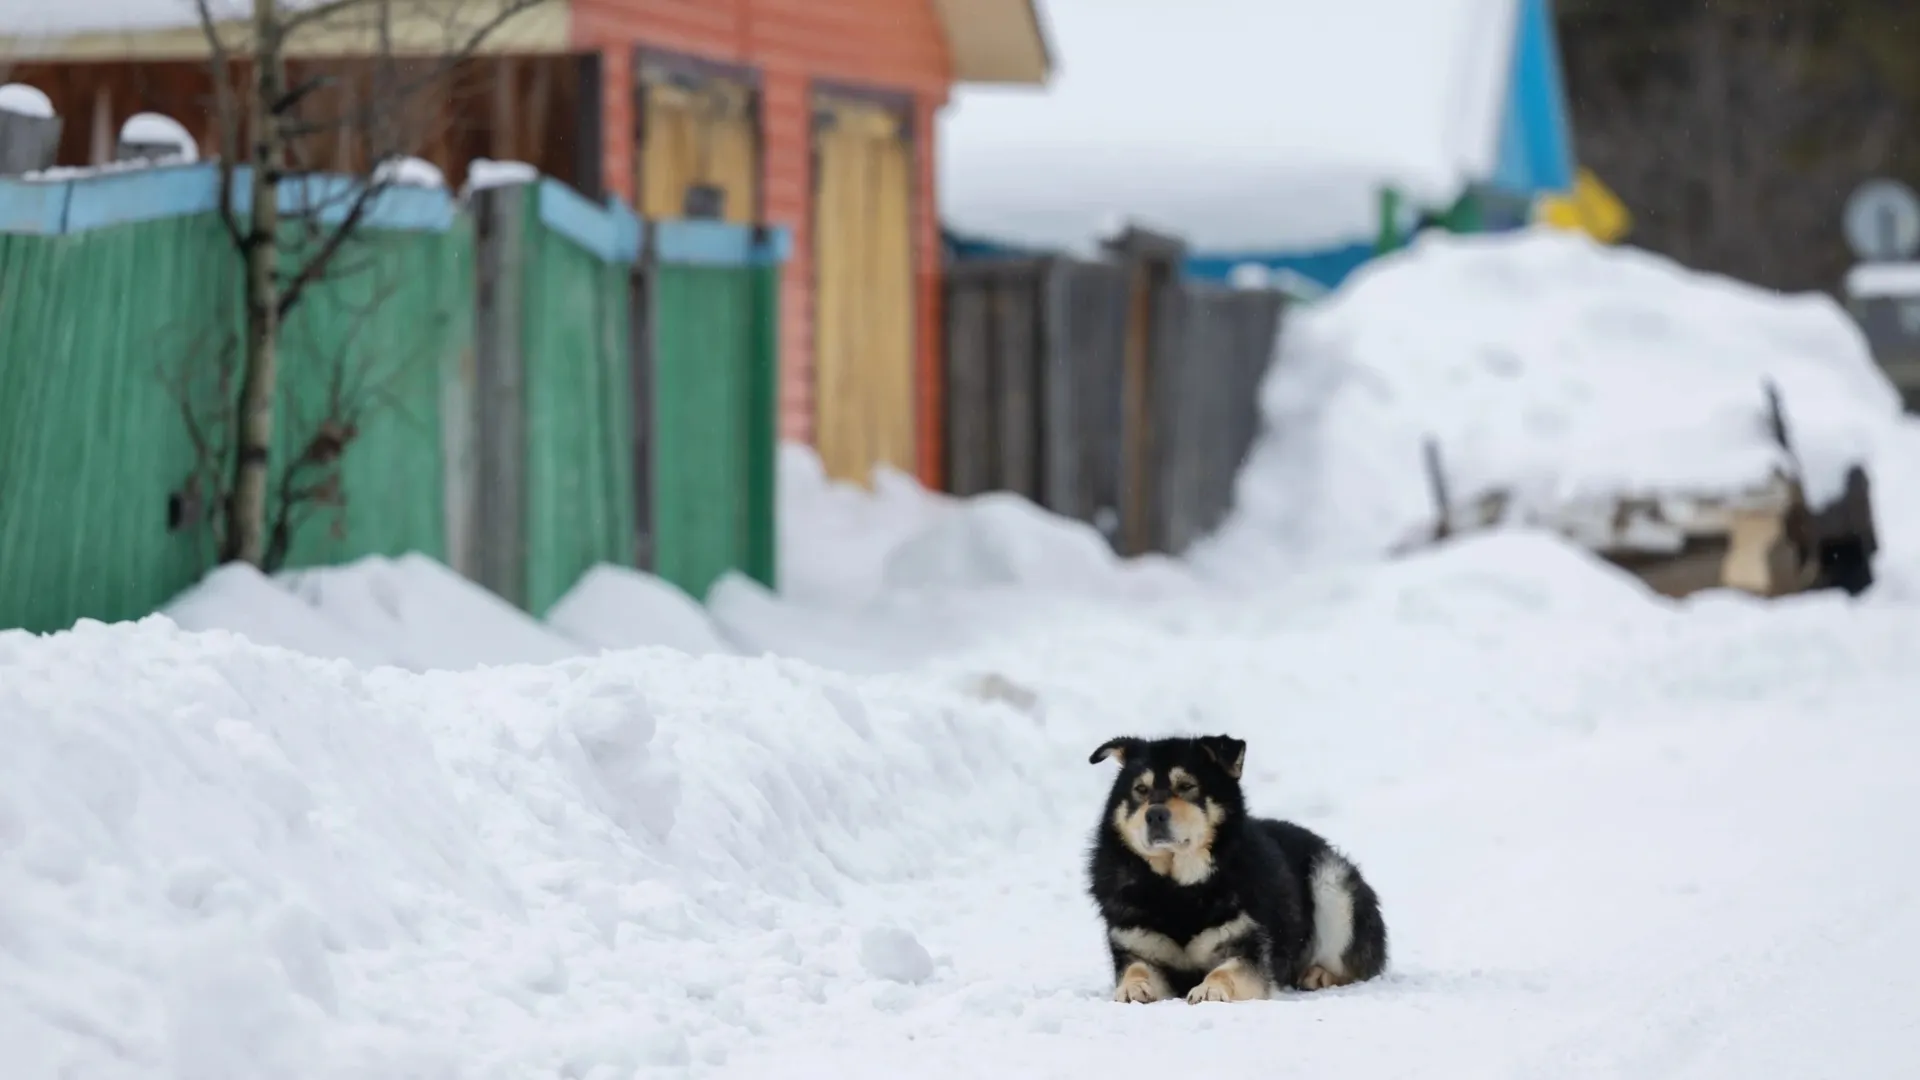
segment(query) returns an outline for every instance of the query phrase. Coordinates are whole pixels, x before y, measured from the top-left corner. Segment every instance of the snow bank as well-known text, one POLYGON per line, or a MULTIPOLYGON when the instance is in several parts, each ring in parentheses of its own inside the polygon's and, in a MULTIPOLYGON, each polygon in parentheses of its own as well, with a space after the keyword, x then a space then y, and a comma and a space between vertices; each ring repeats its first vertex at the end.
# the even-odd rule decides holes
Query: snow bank
POLYGON ((1091 526, 1050 514, 1019 495, 989 492, 972 498, 894 547, 883 562, 882 579, 887 587, 976 589, 1006 586, 1047 586, 1073 590, 1096 590, 1116 577, 1119 560, 1101 534, 1091 526))
POLYGON ((815 450, 802 444, 782 442, 779 454, 779 584, 782 597, 802 603, 855 604, 871 597, 881 589, 880 571, 891 549, 951 508, 952 499, 921 487, 914 478, 884 466, 875 470, 872 490, 829 479, 815 450))
POLYGON ((1898 425, 1898 395, 1874 365, 1859 330, 1839 307, 1824 296, 1785 296, 1684 270, 1662 257, 1545 230, 1494 237, 1423 236, 1412 248, 1364 268, 1341 292, 1290 320, 1262 396, 1267 429, 1239 480, 1236 517, 1212 554, 1278 541, 1292 557, 1368 558, 1431 526, 1435 513, 1422 461, 1422 438, 1437 439, 1453 503, 1461 507, 1492 491, 1511 493, 1517 518, 1555 524, 1578 507, 1627 495, 1731 494, 1763 485, 1775 468, 1800 469, 1814 501, 1835 498, 1848 462, 1868 459, 1898 425), (1779 388, 1799 462, 1784 457, 1769 435, 1764 382, 1771 379, 1779 388))
POLYGON ((629 1075, 636 1066, 722 1060, 741 1032, 773 1016, 825 965, 925 978, 911 949, 889 936, 877 963, 866 921, 837 904, 861 886, 907 879, 1014 837, 1050 800, 1031 772, 1049 764, 1031 719, 934 687, 858 684, 788 663, 638 654, 456 674, 373 673, 254 646, 223 635, 187 636, 157 616, 135 624, 86 624, 55 636, 0 635, 0 977, 0 1024, 13 1056, 10 1075, 111 1077, 629 1075))
POLYGON ((708 592, 707 607, 723 636, 749 654, 772 653, 851 672, 900 671, 1009 632, 1060 624, 1108 607, 1168 602, 1203 587, 1181 564, 1162 558, 1119 561, 1098 534, 1087 526, 1050 514, 1018 496, 996 493, 962 499, 928 491, 906 474, 881 469, 872 490, 828 481, 813 450, 788 443, 781 454, 781 560, 777 593, 734 573, 723 578, 708 592))
POLYGON ((621 566, 598 564, 593 567, 547 612, 545 623, 573 641, 591 647, 618 650, 661 645, 693 655, 733 652, 720 638, 705 610, 682 590, 655 576, 621 566))
POLYGON ((395 663, 395 656, 375 641, 367 639, 330 618, 248 564, 232 563, 216 567, 197 583, 164 605, 161 613, 183 629, 234 633, 256 644, 274 646, 325 659, 345 659, 367 667, 395 663))
POLYGON ((369 556, 343 566, 293 571, 281 575, 288 590, 400 666, 413 670, 464 669, 480 665, 540 663, 579 655, 586 650, 444 565, 423 555, 409 554, 395 558, 369 556))
POLYGON ((1118 216, 1174 231, 1199 247, 1230 250, 1322 247, 1371 238, 1378 231, 1378 190, 1390 182, 1426 205, 1450 206, 1467 177, 1486 176, 1494 164, 1517 5, 1511 0, 1224 0, 1049 0, 1043 6, 1058 71, 1046 90, 984 87, 959 88, 941 123, 941 216, 959 229, 1011 240, 1079 249, 1097 236, 1105 219, 1118 216), (1141 77, 1145 57, 1151 57, 1153 77, 1141 77))
POLYGON ((1271 1058, 1276 1018, 1301 1019, 1294 1056, 1362 1078, 1494 1062, 1516 1076, 1594 1060, 1606 1076, 1661 1057, 1709 1010, 1720 1028, 1753 1033, 1830 992, 1855 994, 1835 1016, 1859 1061, 1890 1060, 1920 943, 1901 914, 1913 877, 1874 853, 1914 843, 1913 611, 1816 598, 1770 605, 1673 605, 1552 536, 1514 532, 1465 539, 1385 566, 1336 568, 1271 590, 1192 599, 1171 619, 1136 605, 1036 628, 1003 624, 989 642, 909 675, 857 678, 791 661, 637 651, 460 672, 370 671, 148 621, 0 639, 0 1030, 20 1079, 528 1077, 1005 1075, 1110 1073, 1139 1058, 1228 1076, 1271 1058), (1246 784, 1255 807, 1323 828, 1357 854, 1385 898, 1396 939, 1393 976, 1369 987, 1235 1010, 1119 1010, 1102 992, 1111 972, 1077 870, 1111 770, 1087 766, 1087 751, 1112 734, 1224 731, 1250 740, 1246 784), (1652 952, 1699 985, 1740 991, 1677 1002, 1645 976, 1652 952), (1815 862, 1783 879, 1772 856, 1784 835, 1815 862), (1845 977, 1807 988, 1826 957, 1845 977), (1778 798, 1796 784, 1824 793, 1813 801, 1778 798), (1594 897, 1636 896, 1598 917, 1594 897))

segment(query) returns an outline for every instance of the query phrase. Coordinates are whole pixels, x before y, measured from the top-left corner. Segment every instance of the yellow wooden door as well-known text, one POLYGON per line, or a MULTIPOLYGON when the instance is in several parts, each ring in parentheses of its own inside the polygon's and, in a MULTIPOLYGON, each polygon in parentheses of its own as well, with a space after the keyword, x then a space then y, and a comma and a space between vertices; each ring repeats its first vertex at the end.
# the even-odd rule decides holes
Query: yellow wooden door
POLYGON ((641 142, 636 169, 642 216, 653 219, 683 219, 687 188, 698 183, 717 186, 725 192, 723 219, 734 223, 751 224, 757 217, 760 170, 752 92, 748 87, 716 76, 692 79, 642 67, 641 142))
POLYGON ((874 465, 887 464, 912 475, 916 473, 912 203, 912 148, 900 119, 892 111, 868 102, 823 97, 816 102, 814 256, 816 403, 815 443, 827 472, 833 478, 868 484, 874 465))

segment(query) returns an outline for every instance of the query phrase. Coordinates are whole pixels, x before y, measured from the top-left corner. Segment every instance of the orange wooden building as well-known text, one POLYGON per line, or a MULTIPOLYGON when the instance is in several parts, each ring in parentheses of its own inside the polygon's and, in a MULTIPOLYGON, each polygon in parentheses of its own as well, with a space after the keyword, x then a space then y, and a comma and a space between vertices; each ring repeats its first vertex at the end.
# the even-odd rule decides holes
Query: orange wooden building
MULTIPOLYGON (((1034 0, 550 0, 494 31, 439 105, 443 121, 420 153, 457 182, 475 156, 526 160, 592 196, 618 195, 654 219, 717 213, 732 221, 776 223, 792 230, 794 247, 782 288, 780 435, 817 446, 831 475, 864 482, 874 464, 887 463, 938 485, 941 454, 940 250, 935 189, 936 117, 955 83, 1043 84, 1053 63, 1034 0)), ((182 27, 36 37, 9 77, 47 90, 66 122, 62 164, 97 162, 123 119, 139 110, 166 112, 200 133, 205 151, 217 146, 200 30, 182 27)), ((309 32, 290 51, 301 65, 342 67, 367 54, 366 34, 309 32)), ((422 28, 386 35, 393 52, 443 50, 447 25, 429 10, 458 0, 417 0, 422 28)))

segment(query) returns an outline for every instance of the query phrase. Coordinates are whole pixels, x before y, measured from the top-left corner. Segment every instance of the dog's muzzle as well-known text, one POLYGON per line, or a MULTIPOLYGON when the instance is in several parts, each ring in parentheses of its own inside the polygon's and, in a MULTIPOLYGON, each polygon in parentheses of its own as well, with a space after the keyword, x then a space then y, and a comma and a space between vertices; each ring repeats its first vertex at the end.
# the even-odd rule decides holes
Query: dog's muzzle
POLYGON ((1144 815, 1148 843, 1153 845, 1172 844, 1173 840, 1170 811, 1164 806, 1156 805, 1147 808, 1144 815))

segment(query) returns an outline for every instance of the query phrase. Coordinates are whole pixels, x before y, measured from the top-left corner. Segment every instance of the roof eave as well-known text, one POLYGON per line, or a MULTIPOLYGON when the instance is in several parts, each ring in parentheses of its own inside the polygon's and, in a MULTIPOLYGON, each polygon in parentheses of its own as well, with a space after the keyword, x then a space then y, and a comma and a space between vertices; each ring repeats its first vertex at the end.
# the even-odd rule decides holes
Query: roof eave
MULTIPOLYGON (((403 57, 438 57, 469 52, 474 55, 537 55, 569 52, 570 0, 542 0, 488 29, 486 14, 475 15, 455 5, 447 12, 431 12, 432 0, 416 5, 404 6, 384 34, 362 19, 322 21, 304 26, 289 37, 284 56, 293 60, 365 58, 380 55, 403 57), (474 47, 466 48, 483 29, 488 30, 474 47)), ((0 35, 0 54, 17 63, 147 61, 205 61, 212 55, 203 29, 193 24, 135 29, 99 30, 33 37, 0 35)), ((216 24, 216 30, 229 56, 244 57, 251 54, 251 26, 243 20, 216 24)))
POLYGON ((1043 86, 1050 80, 1056 60, 1036 0, 931 0, 945 32, 951 58, 953 81, 960 84, 989 85, 1043 86))

